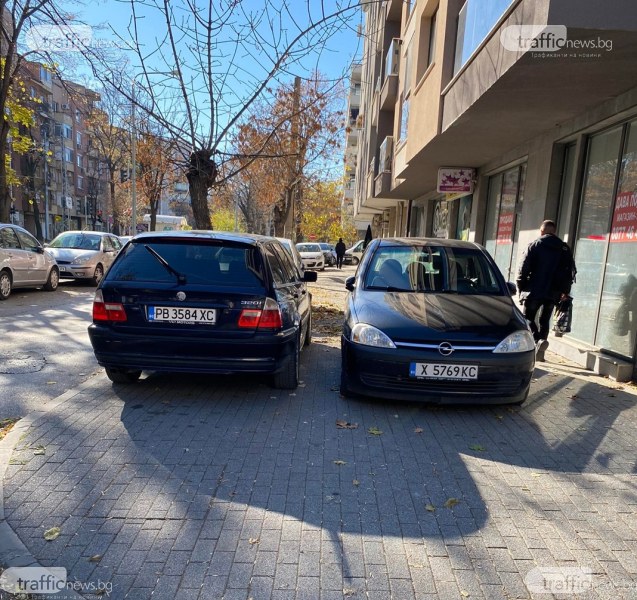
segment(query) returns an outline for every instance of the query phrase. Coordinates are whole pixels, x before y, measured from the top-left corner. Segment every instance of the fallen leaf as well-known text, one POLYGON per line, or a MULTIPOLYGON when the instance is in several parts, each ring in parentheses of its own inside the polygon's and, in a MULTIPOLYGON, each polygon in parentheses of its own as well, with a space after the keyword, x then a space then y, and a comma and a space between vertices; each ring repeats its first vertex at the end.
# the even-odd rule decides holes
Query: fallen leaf
POLYGON ((355 423, 351 423, 344 420, 336 420, 336 424, 337 428, 346 429, 357 429, 359 424, 355 423))
POLYGON ((90 563, 91 562, 98 562, 102 559, 102 555, 97 554, 97 555, 92 556, 88 559, 90 563))
POLYGON ((449 498, 445 501, 444 506, 446 508, 451 508, 458 504, 460 501, 456 498, 450 497, 452 498, 449 498))
POLYGON ((352 482, 354 486, 358 486, 360 485, 360 481, 356 479, 355 478, 352 482))
POLYGON ((479 444, 474 444, 469 446, 469 448, 472 450, 481 452, 486 451, 486 448, 483 446, 479 444))
POLYGON ((434 512, 436 509, 434 505, 430 504, 426 504, 425 507, 426 510, 430 512, 434 512))
POLYGON ((414 433, 419 434, 424 432, 423 428, 419 427, 418 427, 414 429, 414 433))
POLYGON ((496 419, 501 420, 504 418, 503 415, 498 415, 500 414, 496 415, 495 416, 496 419))
POLYGON ((45 455, 46 453, 46 449, 44 446, 40 445, 34 448, 34 450, 33 454, 36 455, 45 455))
POLYGON ((332 462, 336 465, 341 466, 347 464, 346 461, 340 460, 335 460, 332 462))
POLYGON ((54 385, 58 383, 55 381, 47 381, 46 384, 49 385, 54 385))
POLYGON ((532 472, 531 475, 533 477, 541 477, 542 474, 540 473, 532 472))
POLYGON ((383 433, 383 431, 378 428, 374 426, 375 427, 370 427, 367 432, 373 435, 382 435, 383 433))
POLYGON ((470 593, 465 590, 461 590, 460 593, 462 597, 466 598, 470 597, 470 593))
POLYGON ((62 530, 58 527, 53 527, 44 532, 43 536, 45 540, 50 541, 57 539, 58 538, 62 530))
POLYGON ((251 545, 257 544, 261 541, 260 540, 259 538, 249 538, 249 540, 248 540, 251 545))

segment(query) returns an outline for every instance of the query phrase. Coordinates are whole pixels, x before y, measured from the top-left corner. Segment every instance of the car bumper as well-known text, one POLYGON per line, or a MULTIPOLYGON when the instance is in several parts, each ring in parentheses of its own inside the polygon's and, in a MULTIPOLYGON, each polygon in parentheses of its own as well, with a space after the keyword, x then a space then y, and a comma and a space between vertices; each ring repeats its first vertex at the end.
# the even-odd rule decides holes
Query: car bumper
POLYGON ((307 269, 319 269, 324 267, 324 262, 320 261, 305 261, 304 264, 304 268, 307 269))
POLYGON ((490 352, 480 356, 458 352, 448 359, 435 352, 417 351, 402 348, 390 349, 375 348, 354 344, 342 337, 342 367, 346 373, 348 390, 353 393, 385 399, 406 400, 419 400, 432 403, 482 404, 502 404, 522 402, 527 397, 535 362, 534 352, 498 356, 490 352), (474 380, 453 380, 419 379, 409 376, 411 362, 428 363, 444 363, 478 366, 478 378, 474 380))
POLYGON ((175 372, 214 373, 228 374, 241 372, 252 373, 276 373, 283 367, 285 359, 294 353, 298 332, 294 328, 277 334, 255 334, 252 338, 232 339, 226 338, 178 337, 123 333, 117 332, 113 327, 96 324, 91 324, 88 329, 89 336, 97 361, 101 366, 118 369, 175 372))
POLYGON ((60 279, 91 279, 94 275, 95 267, 77 267, 65 265, 59 265, 60 275, 60 279))

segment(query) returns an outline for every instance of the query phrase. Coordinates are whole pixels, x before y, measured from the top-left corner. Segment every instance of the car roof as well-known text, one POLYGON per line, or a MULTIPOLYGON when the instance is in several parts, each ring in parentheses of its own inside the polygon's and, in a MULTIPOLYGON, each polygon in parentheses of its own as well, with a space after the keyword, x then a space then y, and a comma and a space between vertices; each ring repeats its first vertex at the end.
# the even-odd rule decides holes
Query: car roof
POLYGON ((182 231, 141 232, 134 237, 134 241, 140 241, 154 239, 194 240, 213 240, 246 243, 253 245, 259 242, 271 241, 277 239, 272 237, 253 234, 204 230, 186 230, 182 231))
POLYGON ((115 234, 110 234, 112 233, 102 231, 84 230, 66 230, 68 231, 63 231, 58 234, 58 236, 64 234, 95 234, 104 236, 105 235, 112 235, 116 237, 115 234))
POLYGON ((434 246, 450 248, 462 248, 478 250, 482 250, 481 246, 473 242, 454 239, 438 238, 414 237, 405 238, 401 237, 396 237, 392 238, 378 238, 375 240, 380 247, 395 246, 412 246, 416 245, 421 246, 434 246))

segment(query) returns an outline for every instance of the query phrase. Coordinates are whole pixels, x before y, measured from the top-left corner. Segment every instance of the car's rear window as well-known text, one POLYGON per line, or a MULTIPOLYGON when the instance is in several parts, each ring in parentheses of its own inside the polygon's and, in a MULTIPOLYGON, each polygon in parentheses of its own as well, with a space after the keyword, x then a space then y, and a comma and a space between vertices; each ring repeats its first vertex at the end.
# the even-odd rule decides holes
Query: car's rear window
POLYGON ((176 283, 178 275, 162 264, 160 257, 178 274, 184 276, 189 284, 259 288, 264 287, 263 266, 260 252, 256 247, 241 245, 224 245, 200 243, 168 241, 131 242, 111 268, 108 274, 108 280, 150 282, 176 283))

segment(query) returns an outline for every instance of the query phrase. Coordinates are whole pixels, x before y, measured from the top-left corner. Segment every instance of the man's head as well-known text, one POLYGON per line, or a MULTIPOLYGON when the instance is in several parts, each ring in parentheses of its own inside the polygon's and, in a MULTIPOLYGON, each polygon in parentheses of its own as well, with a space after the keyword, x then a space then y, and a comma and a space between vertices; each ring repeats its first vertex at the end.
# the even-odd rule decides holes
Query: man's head
POLYGON ((339 241, 340 244, 343 240, 342 239, 342 238, 339 238, 338 242, 339 241))
POLYGON ((543 235, 550 234, 555 235, 556 231, 556 225, 554 221, 550 220, 546 220, 541 223, 540 230, 540 234, 543 235))

